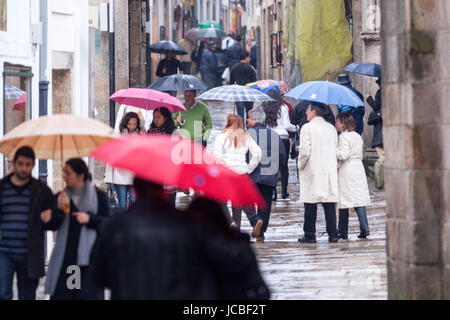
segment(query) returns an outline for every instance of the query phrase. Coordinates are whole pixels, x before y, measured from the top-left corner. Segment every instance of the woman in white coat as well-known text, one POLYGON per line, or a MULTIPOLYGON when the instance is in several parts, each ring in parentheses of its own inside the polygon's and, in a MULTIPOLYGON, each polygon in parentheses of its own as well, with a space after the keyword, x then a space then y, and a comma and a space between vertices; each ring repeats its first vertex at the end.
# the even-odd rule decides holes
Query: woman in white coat
POLYGON ((342 132, 339 137, 337 152, 337 158, 339 161, 338 178, 339 184, 339 211, 338 238, 347 239, 348 235, 348 227, 349 209, 354 208, 357 214, 360 225, 360 233, 357 238, 366 238, 369 234, 369 227, 365 207, 370 205, 370 196, 364 167, 362 162, 363 154, 363 141, 360 135, 355 132, 355 123, 351 113, 342 113, 337 116, 336 123, 337 130, 342 132))
MULTIPOLYGON (((257 168, 262 156, 262 151, 260 147, 244 129, 242 118, 236 115, 229 115, 227 118, 227 123, 224 130, 216 138, 214 148, 214 156, 223 162, 223 164, 238 174, 250 174, 257 168), (245 161, 247 153, 251 153, 249 162, 245 161)), ((249 221, 253 228, 252 236, 258 238, 263 221, 256 213, 252 214, 246 213, 249 221)), ((235 226, 240 229, 241 222, 242 208, 232 207, 232 216, 235 226)))

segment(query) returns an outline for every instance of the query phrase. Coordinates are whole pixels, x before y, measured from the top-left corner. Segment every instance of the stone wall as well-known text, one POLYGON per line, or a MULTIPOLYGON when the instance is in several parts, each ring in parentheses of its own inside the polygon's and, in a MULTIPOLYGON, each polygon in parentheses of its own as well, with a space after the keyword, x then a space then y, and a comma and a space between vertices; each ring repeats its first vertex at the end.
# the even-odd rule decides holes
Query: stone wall
POLYGON ((450 293, 450 185, 450 145, 446 143, 450 130, 450 116, 448 112, 450 69, 450 0, 398 0, 381 2, 383 51, 382 55, 383 73, 383 115, 386 159, 385 168, 387 207, 388 265, 389 299, 450 299, 450 293))

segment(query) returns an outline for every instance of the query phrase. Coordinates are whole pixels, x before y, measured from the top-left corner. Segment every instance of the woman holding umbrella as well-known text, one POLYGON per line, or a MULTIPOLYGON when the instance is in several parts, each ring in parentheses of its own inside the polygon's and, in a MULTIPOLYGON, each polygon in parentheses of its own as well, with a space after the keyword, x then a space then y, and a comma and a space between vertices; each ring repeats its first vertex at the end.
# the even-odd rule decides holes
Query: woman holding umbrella
POLYGON ((89 263, 90 252, 97 238, 109 215, 109 209, 107 195, 93 184, 91 175, 88 170, 86 163, 81 158, 72 158, 66 162, 63 172, 63 178, 67 186, 65 191, 57 194, 57 205, 62 217, 59 222, 58 233, 55 246, 53 250, 48 269, 45 290, 52 300, 104 299, 103 290, 95 285, 91 278, 89 263), (79 285, 72 289, 68 288, 68 283, 72 283, 69 279, 77 269, 70 269, 74 266, 78 267, 81 272, 81 279, 79 285), (68 213, 63 215, 65 205, 69 207, 68 213))
MULTIPOLYGON (((250 174, 257 168, 262 156, 262 150, 247 132, 244 131, 243 121, 241 117, 236 115, 228 115, 227 122, 225 129, 216 138, 214 148, 214 155, 219 159, 223 161, 225 165, 234 171, 239 174, 250 174), (247 164, 246 157, 247 153, 250 153, 250 160, 247 164)), ((252 214, 246 213, 250 223, 254 229, 253 228, 252 237, 258 237, 263 223, 263 221, 256 213, 252 214)), ((232 212, 234 223, 239 230, 242 222, 241 221, 242 207, 232 207, 232 212)))

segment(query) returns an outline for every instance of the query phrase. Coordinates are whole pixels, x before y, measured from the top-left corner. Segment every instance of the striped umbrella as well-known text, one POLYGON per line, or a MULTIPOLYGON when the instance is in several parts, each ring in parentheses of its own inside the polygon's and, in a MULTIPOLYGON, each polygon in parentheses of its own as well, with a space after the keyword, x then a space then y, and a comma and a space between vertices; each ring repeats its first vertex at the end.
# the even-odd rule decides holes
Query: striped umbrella
POLYGON ((211 89, 198 96, 197 99, 207 101, 215 101, 238 102, 257 102, 274 101, 271 97, 264 93, 258 90, 252 88, 239 85, 225 85, 227 86, 222 86, 211 89))
POLYGON ((9 85, 5 85, 5 89, 4 94, 5 99, 17 99, 24 94, 26 92, 19 89, 16 87, 9 85))

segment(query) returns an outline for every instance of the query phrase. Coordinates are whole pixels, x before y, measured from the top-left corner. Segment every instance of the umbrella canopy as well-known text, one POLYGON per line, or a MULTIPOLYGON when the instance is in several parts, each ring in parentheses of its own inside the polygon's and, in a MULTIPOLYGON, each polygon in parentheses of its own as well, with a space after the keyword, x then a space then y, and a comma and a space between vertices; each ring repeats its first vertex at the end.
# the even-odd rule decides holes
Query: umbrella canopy
POLYGON ((288 92, 285 96, 301 100, 305 100, 323 103, 326 104, 333 104, 351 106, 365 106, 364 102, 352 91, 344 86, 328 81, 313 81, 309 82, 306 82, 297 86, 288 92))
POLYGON ((153 44, 150 47, 150 51, 153 52, 163 54, 167 54, 167 51, 172 51, 177 55, 183 55, 188 53, 180 46, 174 42, 172 41, 167 40, 163 40, 153 44))
POLYGON ((381 65, 374 63, 351 63, 344 68, 344 70, 349 72, 354 73, 365 75, 373 77, 381 77, 381 65))
POLYGON ((198 40, 197 35, 202 29, 197 27, 196 28, 192 28, 186 31, 185 30, 184 37, 185 38, 194 42, 197 40, 198 40))
POLYGON ((274 101, 271 97, 264 93, 255 89, 249 87, 238 85, 226 85, 210 89, 196 98, 200 100, 211 101, 241 102, 257 102, 274 101))
POLYGON ((247 175, 239 175, 218 162, 211 154, 207 153, 205 148, 189 139, 184 139, 167 135, 153 135, 141 136, 135 135, 133 136, 126 136, 106 144, 93 152, 92 156, 115 167, 133 172, 136 177, 160 184, 185 189, 191 188, 204 196, 217 201, 225 202, 229 200, 236 206, 254 205, 265 206, 264 201, 255 186, 247 175))
POLYGON ((269 91, 270 89, 274 89, 278 91, 281 95, 283 95, 289 91, 290 89, 286 82, 277 80, 266 79, 268 80, 261 80, 251 83, 245 85, 258 90, 265 93, 269 91))
POLYGON ((5 89, 4 94, 5 99, 17 99, 24 94, 25 94, 25 91, 23 91, 16 87, 9 85, 5 85, 5 89))
POLYGON ((206 28, 208 29, 204 29, 197 33, 196 37, 198 38, 196 39, 208 38, 212 39, 210 38, 216 39, 224 37, 227 35, 226 33, 219 29, 213 28, 206 28))
POLYGON ((26 93, 23 93, 15 102, 13 108, 13 110, 20 111, 24 110, 25 108, 27 96, 26 93))
POLYGON ((205 83, 196 77, 191 75, 179 74, 172 75, 166 76, 159 79, 148 86, 149 89, 157 90, 162 91, 180 91, 195 90, 199 90, 203 91, 208 89, 205 83))
POLYGON ((206 20, 201 22, 196 26, 202 29, 212 28, 216 28, 222 30, 223 32, 223 28, 218 22, 210 20, 206 20))
POLYGON ((161 107, 166 107, 170 112, 174 112, 181 111, 186 109, 180 100, 166 93, 155 90, 150 89, 136 88, 131 88, 127 89, 122 89, 116 92, 109 98, 121 104, 138 107, 143 109, 150 110, 155 109, 161 107))
POLYGON ((97 120, 89 118, 66 114, 59 114, 57 115, 43 116, 36 119, 26 121, 16 127, 7 133, 0 141, 0 152, 8 156, 13 156, 18 148, 25 146, 29 146, 33 148, 37 158, 42 159, 60 159, 76 157, 84 157, 89 155, 91 151, 113 138, 117 137, 112 128, 97 120))

